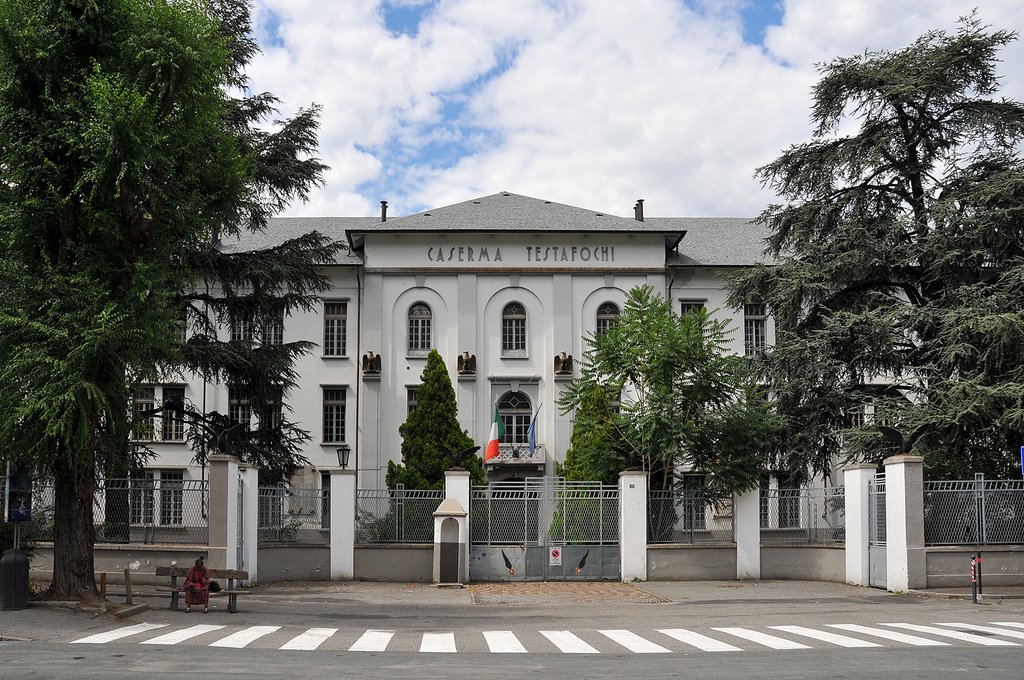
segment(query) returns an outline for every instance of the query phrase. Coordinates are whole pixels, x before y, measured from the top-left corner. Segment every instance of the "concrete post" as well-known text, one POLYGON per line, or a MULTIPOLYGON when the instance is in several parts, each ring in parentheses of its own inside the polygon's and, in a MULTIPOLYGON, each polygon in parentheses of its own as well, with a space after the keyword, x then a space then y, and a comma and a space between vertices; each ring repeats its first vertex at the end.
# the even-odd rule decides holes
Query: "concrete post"
POLYGON ((647 516, 648 482, 647 472, 640 470, 624 470, 619 474, 619 523, 621 578, 623 582, 636 580, 647 581, 647 516))
POLYGON ((239 518, 237 486, 238 482, 238 462, 233 456, 218 454, 209 456, 209 492, 210 496, 208 518, 208 547, 207 566, 214 569, 229 569, 236 568, 237 560, 237 523, 239 518))
POLYGON ((733 506, 734 539, 736 544, 736 558, 737 580, 760 580, 760 489, 756 487, 743 493, 734 493, 733 506))
MULTIPOLYGON (((454 498, 467 513, 466 527, 470 527, 471 514, 471 477, 469 471, 456 468, 445 471, 445 498, 454 498)), ((462 547, 463 555, 463 564, 462 583, 469 582, 470 542, 468 538, 462 547)))
POLYGON ((877 466, 872 464, 857 464, 844 467, 845 507, 845 543, 846 581, 852 585, 869 586, 869 540, 870 536, 869 493, 870 482, 875 478, 877 466))
POLYGON ((235 567, 247 571, 249 575, 248 585, 253 585, 257 582, 258 564, 258 510, 259 496, 258 471, 256 467, 246 464, 239 464, 239 476, 243 491, 242 496, 242 563, 235 567))
POLYGON ((354 576, 354 554, 356 495, 356 472, 351 470, 333 469, 330 473, 330 511, 331 515, 330 528, 330 571, 332 580, 352 580, 354 576))
POLYGON ((899 455, 885 459, 886 509, 886 559, 887 591, 902 592, 912 588, 926 587, 926 567, 924 546, 923 497, 923 456, 899 455))

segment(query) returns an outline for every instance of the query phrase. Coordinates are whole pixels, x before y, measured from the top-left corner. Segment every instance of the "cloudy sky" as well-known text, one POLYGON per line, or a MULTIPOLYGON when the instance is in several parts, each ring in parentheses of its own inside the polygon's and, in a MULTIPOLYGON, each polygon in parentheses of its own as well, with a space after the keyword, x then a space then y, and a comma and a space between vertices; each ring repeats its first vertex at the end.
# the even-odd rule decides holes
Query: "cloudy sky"
MULTIPOLYGON (((378 214, 380 200, 388 199, 392 216, 506 191, 631 217, 635 199, 643 198, 649 216, 754 216, 773 198, 752 179, 754 169, 776 157, 785 146, 808 138, 809 91, 817 78, 816 64, 867 50, 899 49, 930 29, 955 30, 957 19, 977 6, 980 19, 996 28, 1024 30, 1023 0, 255 0, 254 22, 263 53, 249 68, 254 90, 269 90, 283 99, 282 114, 317 101, 322 107, 321 156, 331 167, 323 187, 306 204, 294 204, 286 215, 350 216, 378 214)), ((1002 53, 1003 95, 1024 100, 1024 45, 1018 42, 1002 53)))

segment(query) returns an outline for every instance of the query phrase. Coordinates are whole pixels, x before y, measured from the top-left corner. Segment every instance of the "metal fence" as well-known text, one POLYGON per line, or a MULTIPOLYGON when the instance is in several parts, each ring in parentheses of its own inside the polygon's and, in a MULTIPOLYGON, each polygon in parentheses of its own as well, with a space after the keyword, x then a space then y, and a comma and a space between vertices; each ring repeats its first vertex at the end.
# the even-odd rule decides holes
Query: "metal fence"
MULTIPOLYGON (((130 478, 101 480, 97 483, 93 507, 96 543, 197 544, 208 544, 208 516, 209 498, 208 485, 206 481, 174 479, 130 478)), ((32 526, 35 540, 53 540, 54 510, 54 487, 52 481, 35 480, 32 490, 32 526)))
POLYGON ((845 542, 845 487, 806 487, 802 488, 769 488, 760 490, 760 532, 762 541, 832 543, 845 542))
POLYGON ((730 503, 718 505, 711 503, 699 489, 681 490, 650 490, 648 494, 648 543, 691 543, 730 542, 734 541, 732 509, 730 503))
POLYGON ((355 542, 363 544, 408 543, 432 543, 434 539, 433 514, 444 499, 446 493, 442 490, 407 490, 401 484, 395 489, 357 489, 355 542))
POLYGON ((979 474, 975 480, 941 481, 924 482, 924 532, 926 545, 971 545, 1024 544, 1024 480, 986 480, 979 474))
POLYGON ((315 488, 291 488, 285 485, 261 486, 258 490, 258 522, 257 535, 259 543, 295 542, 329 544, 330 514, 329 489, 315 488))
POLYGON ((473 488, 471 492, 471 542, 475 544, 536 546, 553 544, 612 545, 619 543, 619 494, 617 486, 603 485, 599 482, 567 482, 562 478, 531 478, 521 482, 498 482, 473 488))
POLYGON ((886 487, 884 475, 877 475, 869 484, 868 492, 869 514, 869 546, 885 546, 887 541, 886 516, 886 487))

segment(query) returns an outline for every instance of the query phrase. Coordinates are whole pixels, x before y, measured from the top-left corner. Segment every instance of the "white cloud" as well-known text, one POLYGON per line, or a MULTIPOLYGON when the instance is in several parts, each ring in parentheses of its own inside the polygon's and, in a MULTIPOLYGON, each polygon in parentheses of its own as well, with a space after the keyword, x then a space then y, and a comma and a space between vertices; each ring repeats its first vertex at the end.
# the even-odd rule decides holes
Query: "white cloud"
MULTIPOLYGON (((627 215, 636 198, 645 198, 649 215, 754 215, 772 198, 752 178, 754 169, 808 136, 809 92, 818 75, 813 64, 870 49, 898 49, 931 28, 952 29, 965 10, 962 0, 844 0, 784 0, 783 25, 768 28, 764 47, 743 43, 738 1, 686 4, 679 0, 442 0, 425 11, 415 35, 391 33, 385 25, 383 3, 370 1, 258 0, 257 22, 269 27, 274 16, 282 45, 268 46, 250 70, 254 88, 272 91, 286 101, 285 113, 315 100, 323 105, 321 155, 332 168, 325 188, 288 214, 373 214, 380 199, 388 199, 395 214, 505 190, 627 215)), ((982 20, 998 28, 1024 28, 1024 4, 1016 0, 975 0, 982 20)), ((1004 95, 1024 99, 1024 78, 1004 65, 1004 95)), ((1005 62, 1020 63, 1024 49, 1017 43, 1003 54, 1005 62)))

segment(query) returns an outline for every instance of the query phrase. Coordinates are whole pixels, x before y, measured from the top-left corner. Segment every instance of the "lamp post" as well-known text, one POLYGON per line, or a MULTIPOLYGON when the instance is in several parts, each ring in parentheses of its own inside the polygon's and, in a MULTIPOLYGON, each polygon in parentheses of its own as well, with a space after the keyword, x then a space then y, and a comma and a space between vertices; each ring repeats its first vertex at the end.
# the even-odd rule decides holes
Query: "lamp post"
POLYGON ((339 466, 343 469, 347 469, 351 450, 350 446, 347 444, 342 444, 337 447, 337 453, 339 466))

